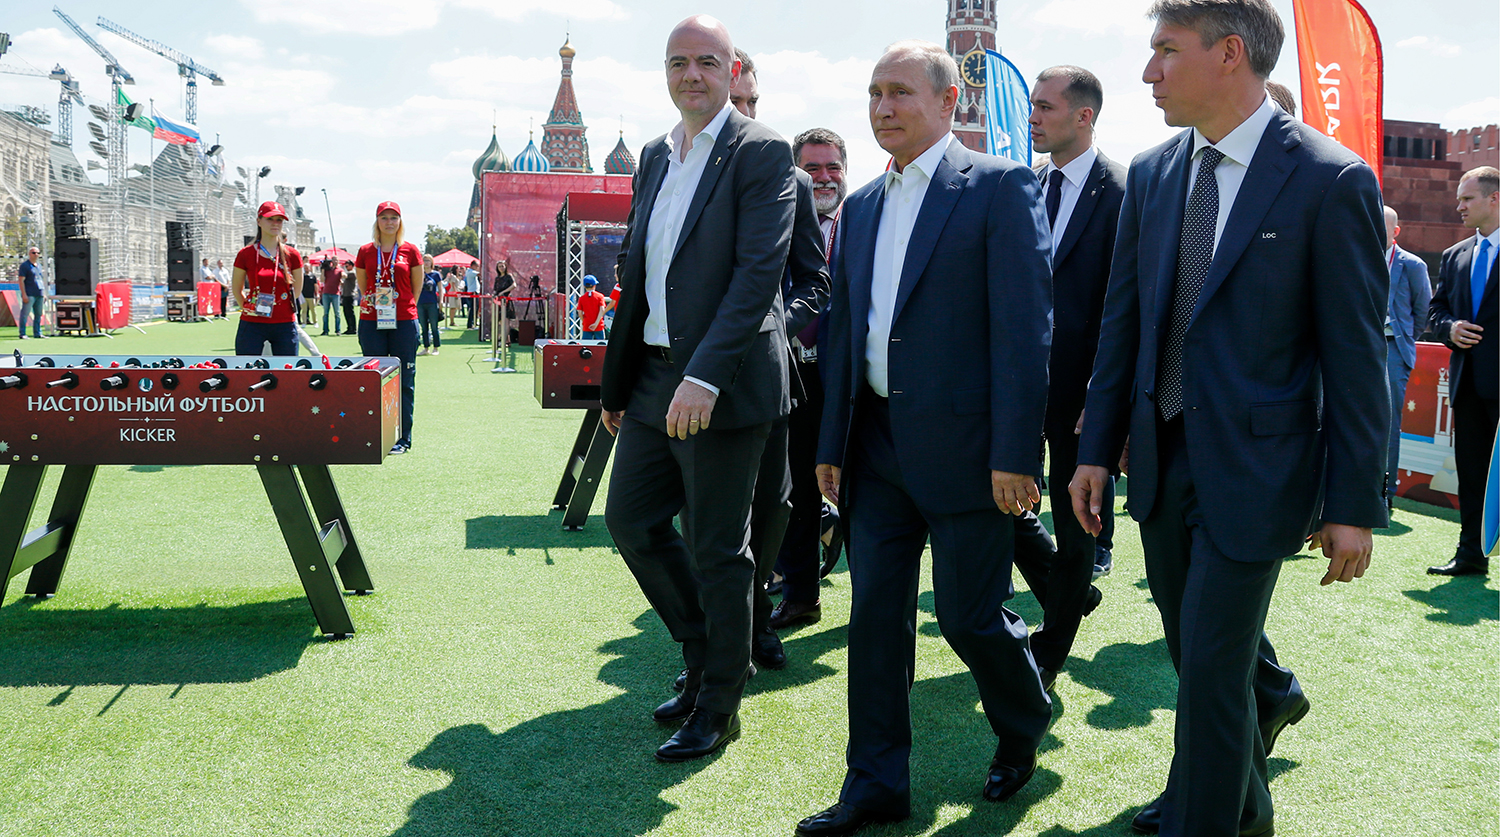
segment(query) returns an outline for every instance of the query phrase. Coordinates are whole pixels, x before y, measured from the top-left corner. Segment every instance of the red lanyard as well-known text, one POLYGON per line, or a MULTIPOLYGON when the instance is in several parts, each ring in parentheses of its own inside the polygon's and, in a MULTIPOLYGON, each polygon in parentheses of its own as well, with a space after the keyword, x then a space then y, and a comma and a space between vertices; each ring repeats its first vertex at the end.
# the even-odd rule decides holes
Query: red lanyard
POLYGON ((256 241, 256 274, 253 287, 259 293, 261 273, 259 266, 260 259, 264 255, 266 259, 273 261, 273 272, 269 292, 274 295, 276 288, 276 281, 280 276, 283 269, 281 260, 282 252, 279 246, 274 260, 270 257, 269 252, 260 241, 256 241))

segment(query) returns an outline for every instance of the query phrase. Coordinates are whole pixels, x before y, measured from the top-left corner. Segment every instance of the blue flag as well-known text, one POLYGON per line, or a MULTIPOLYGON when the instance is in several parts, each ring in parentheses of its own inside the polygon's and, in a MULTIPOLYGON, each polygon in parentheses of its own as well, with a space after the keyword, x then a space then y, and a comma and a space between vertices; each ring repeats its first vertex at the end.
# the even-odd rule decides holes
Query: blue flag
POLYGON ((1031 166, 1031 142, 1028 121, 1031 110, 1029 91, 1024 78, 1014 64, 994 50, 986 50, 986 73, 985 106, 988 117, 987 128, 989 153, 1010 159, 1031 166))

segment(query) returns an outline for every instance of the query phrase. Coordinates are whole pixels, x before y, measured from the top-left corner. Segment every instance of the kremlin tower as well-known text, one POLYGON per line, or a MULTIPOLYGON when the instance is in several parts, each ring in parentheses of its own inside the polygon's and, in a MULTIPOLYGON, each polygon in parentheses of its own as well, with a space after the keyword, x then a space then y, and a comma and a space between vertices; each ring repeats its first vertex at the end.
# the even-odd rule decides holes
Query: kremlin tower
POLYGON ((982 153, 987 152, 987 117, 985 111, 986 62, 985 49, 996 50, 996 5, 1000 0, 947 0, 948 10, 946 25, 947 49, 958 64, 960 73, 959 100, 954 112, 953 132, 967 148, 982 153))
POLYGON ((583 123, 572 85, 572 62, 576 53, 567 38, 559 51, 562 63, 560 84, 547 120, 543 125, 543 136, 541 151, 550 165, 550 172, 592 173, 585 133, 587 129, 583 123))

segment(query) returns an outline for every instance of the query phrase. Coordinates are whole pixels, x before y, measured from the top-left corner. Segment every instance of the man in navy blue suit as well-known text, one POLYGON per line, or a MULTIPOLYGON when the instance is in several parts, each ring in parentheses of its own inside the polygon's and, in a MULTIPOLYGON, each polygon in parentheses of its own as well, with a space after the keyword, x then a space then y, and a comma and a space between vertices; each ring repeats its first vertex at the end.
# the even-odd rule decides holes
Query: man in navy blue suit
POLYGON ((921 556, 930 538, 936 614, 944 637, 975 677, 985 716, 999 741, 982 794, 989 800, 1008 800, 1036 770, 1036 751, 1050 719, 1050 704, 1027 646, 1026 625, 1003 605, 1012 595, 1013 518, 1037 504, 1038 450, 1046 406, 1051 293, 1048 259, 1051 246, 1037 178, 1023 165, 966 150, 949 131, 958 92, 958 67, 942 46, 905 40, 891 46, 876 64, 870 86, 870 118, 876 139, 893 157, 887 172, 846 199, 835 245, 829 313, 818 341, 826 401, 818 453, 820 490, 840 507, 846 528, 852 596, 848 657, 849 733, 846 777, 838 803, 798 824, 798 835, 845 835, 870 823, 903 819, 910 814, 910 691, 914 677, 916 603, 921 556))
POLYGON ((1077 470, 1071 485, 1075 512, 1086 529, 1097 532, 1107 470, 1130 439, 1130 510, 1140 524, 1148 579, 1179 680, 1174 755, 1165 793, 1134 821, 1138 830, 1169 835, 1270 835, 1275 830, 1264 756, 1280 727, 1300 716, 1282 713, 1266 726, 1256 699, 1259 660, 1275 660, 1263 629, 1280 564, 1317 531, 1329 563, 1322 584, 1359 578, 1369 565, 1373 528, 1387 525, 1382 483, 1389 418, 1383 332, 1389 277, 1384 264, 1380 192, 1373 171, 1355 155, 1274 107, 1264 87, 1285 39, 1281 21, 1268 0, 1156 0, 1151 57, 1143 75, 1169 124, 1191 129, 1135 158, 1128 177, 1095 370, 1089 388, 1077 470))
POLYGON ((1425 329, 1432 290, 1426 265, 1420 258, 1401 249, 1396 243, 1400 228, 1398 213, 1388 205, 1383 208, 1386 234, 1386 258, 1390 273, 1390 288, 1387 300, 1387 316, 1385 330, 1387 345, 1387 370, 1390 389, 1392 413, 1387 464, 1386 498, 1388 510, 1396 493, 1401 423, 1404 412, 1406 386, 1416 359, 1415 349, 1416 337, 1425 329))

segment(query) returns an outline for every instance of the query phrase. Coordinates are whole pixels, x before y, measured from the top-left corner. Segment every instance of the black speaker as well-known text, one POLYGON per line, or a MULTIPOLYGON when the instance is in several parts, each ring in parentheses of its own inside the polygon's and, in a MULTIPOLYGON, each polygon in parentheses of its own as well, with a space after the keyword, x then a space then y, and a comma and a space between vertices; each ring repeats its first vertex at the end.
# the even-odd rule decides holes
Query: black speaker
POLYGON ((84 204, 79 202, 63 201, 53 201, 53 217, 55 237, 59 239, 74 239, 86 237, 86 213, 84 204))
POLYGON ((95 296, 99 279, 98 240, 89 238, 58 238, 55 242, 54 258, 55 262, 54 273, 57 296, 95 296))
POLYGON ((169 248, 167 255, 167 270, 168 290, 174 292, 192 291, 196 289, 198 278, 200 257, 197 249, 187 249, 169 248))
POLYGON ((167 246, 169 250, 176 249, 191 249, 198 246, 198 235, 197 225, 191 222, 165 221, 167 237, 167 246))

